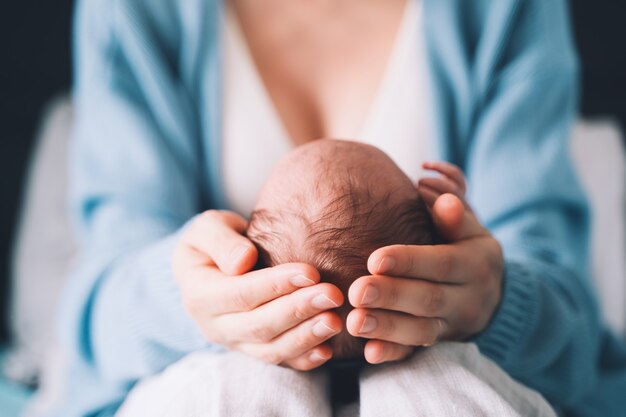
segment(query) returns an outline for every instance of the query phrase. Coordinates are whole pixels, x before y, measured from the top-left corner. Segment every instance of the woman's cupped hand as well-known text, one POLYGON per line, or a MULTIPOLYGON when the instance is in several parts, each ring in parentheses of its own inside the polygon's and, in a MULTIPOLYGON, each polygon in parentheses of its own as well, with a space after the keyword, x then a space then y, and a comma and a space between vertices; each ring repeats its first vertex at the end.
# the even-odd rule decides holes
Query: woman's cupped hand
MULTIPOLYGON (((465 340, 485 330, 500 303, 504 260, 499 243, 479 222, 463 198, 465 187, 462 175, 446 163, 425 164, 425 168, 441 172, 442 177, 421 180, 418 189, 430 209, 438 233, 447 243, 427 246, 395 245, 380 248, 371 254, 368 260, 369 275, 357 279, 349 289, 349 302, 354 308, 347 317, 346 327, 349 334, 367 339, 364 356, 370 364, 404 359, 418 346, 429 346, 441 340, 465 340)), ((311 265, 292 263, 252 271, 258 256, 257 248, 244 236, 247 220, 232 212, 211 210, 200 215, 184 230, 173 257, 173 272, 179 284, 184 307, 208 341, 268 362, 308 371, 320 366, 332 357, 332 350, 326 342, 342 330, 343 324, 334 310, 345 302, 341 290, 329 283, 320 283, 320 273, 311 265)))
POLYGON ((346 327, 351 335, 368 339, 365 348, 365 359, 372 364, 403 359, 418 346, 430 346, 441 340, 464 341, 486 329, 500 302, 504 261, 500 244, 479 222, 468 205, 462 200, 465 189, 464 180, 456 168, 444 163, 425 164, 425 168, 440 171, 443 177, 421 180, 417 188, 429 207, 438 234, 448 243, 436 245, 415 246, 411 245, 394 245, 381 248, 373 252, 368 259, 368 270, 371 275, 359 278, 351 285, 348 298, 354 308, 347 317, 346 327))
POLYGON ((199 215, 184 231, 173 256, 173 272, 179 284, 184 307, 208 341, 271 363, 283 365, 300 370, 309 370, 320 366, 332 357, 332 350, 325 342, 342 330, 342 323, 338 315, 331 310, 344 303, 343 295, 337 287, 328 283, 321 283, 318 271, 310 265, 293 263, 252 271, 258 256, 257 248, 243 234, 247 226, 246 220, 232 212, 211 210, 199 215))

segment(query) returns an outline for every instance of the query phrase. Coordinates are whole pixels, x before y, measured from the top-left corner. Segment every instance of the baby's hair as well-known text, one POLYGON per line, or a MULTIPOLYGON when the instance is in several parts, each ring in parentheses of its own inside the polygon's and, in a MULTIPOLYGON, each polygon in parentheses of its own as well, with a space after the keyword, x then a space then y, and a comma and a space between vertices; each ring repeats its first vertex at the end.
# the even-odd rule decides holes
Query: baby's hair
MULTIPOLYGON (((394 190, 382 193, 377 189, 375 193, 370 188, 356 185, 352 180, 338 187, 333 187, 337 194, 319 210, 309 210, 307 203, 311 198, 311 194, 299 194, 291 206, 278 210, 258 209, 251 214, 248 236, 258 248, 259 254, 258 268, 267 267, 290 262, 301 262, 311 264, 319 270, 322 280, 337 285, 346 296, 351 283, 360 276, 368 275, 367 260, 370 254, 378 248, 394 244, 426 245, 434 243, 434 231, 430 215, 416 191, 411 198, 394 198, 394 190)), ((331 340, 335 358, 349 358, 362 357, 363 343, 344 332, 331 340)), ((344 319, 350 309, 347 301, 338 311, 344 319)))
MULTIPOLYGON (((345 194, 333 199, 321 212, 319 217, 311 218, 303 211, 276 210, 271 212, 265 209, 255 210, 251 216, 248 237, 258 246, 260 267, 265 267, 290 262, 308 262, 315 266, 322 272, 345 278, 352 276, 357 272, 367 274, 367 257, 377 248, 393 244, 408 244, 421 245, 434 243, 432 222, 422 201, 417 195, 413 198, 400 201, 392 205, 389 193, 380 200, 374 202, 368 194, 366 201, 353 195, 345 194), (297 236, 296 230, 304 231, 304 235, 297 236)), ((338 284, 342 290, 348 288, 352 281, 347 282, 343 289, 341 279, 338 284)))

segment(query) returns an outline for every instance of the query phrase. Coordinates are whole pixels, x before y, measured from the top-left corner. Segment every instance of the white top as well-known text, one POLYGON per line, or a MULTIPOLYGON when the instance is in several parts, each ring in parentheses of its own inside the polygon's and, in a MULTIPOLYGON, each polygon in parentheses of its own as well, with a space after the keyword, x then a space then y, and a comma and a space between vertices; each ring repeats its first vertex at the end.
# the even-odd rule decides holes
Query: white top
MULTIPOLYGON (((225 195, 231 208, 246 216, 253 210, 258 194, 275 164, 295 146, 289 136, 259 75, 235 16, 228 6, 222 36, 224 56, 223 69, 224 78, 222 147, 223 157, 222 169, 225 195)), ((429 100, 425 67, 425 51, 421 36, 422 12, 420 0, 408 0, 407 5, 386 70, 359 137, 350 139, 373 145, 387 153, 412 180, 416 181, 422 172, 421 163, 428 155, 426 148, 430 132, 429 100)))

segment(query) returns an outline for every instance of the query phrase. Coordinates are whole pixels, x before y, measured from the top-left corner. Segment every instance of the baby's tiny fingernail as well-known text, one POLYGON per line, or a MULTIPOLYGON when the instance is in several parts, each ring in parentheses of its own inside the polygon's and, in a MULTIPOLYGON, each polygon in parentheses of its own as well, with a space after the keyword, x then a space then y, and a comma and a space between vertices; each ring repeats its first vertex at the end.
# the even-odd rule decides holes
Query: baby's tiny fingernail
POLYGON ((378 267, 378 272, 382 273, 387 272, 391 270, 395 267, 396 263, 396 262, 392 257, 386 256, 381 259, 381 260, 378 267))
POLYGON ((360 334, 364 334, 369 333, 375 330, 378 324, 376 318, 373 317, 369 315, 366 315, 363 323, 359 331, 360 334))
POLYGON ((340 306, 324 294, 319 294, 311 300, 311 304, 316 308, 323 310, 325 310, 339 307, 340 306))
POLYGON ((326 324, 322 321, 320 319, 312 328, 312 333, 316 336, 320 338, 323 338, 328 337, 336 333, 337 333, 337 331, 326 324))
POLYGON ((379 291, 373 286, 372 285, 368 285, 365 289, 361 302, 362 305, 367 305, 373 303, 377 299, 379 295, 379 291))
POLYGON ((315 281, 305 276, 305 275, 300 274, 290 278, 290 280, 291 284, 297 287, 305 287, 310 286, 315 284, 315 281))

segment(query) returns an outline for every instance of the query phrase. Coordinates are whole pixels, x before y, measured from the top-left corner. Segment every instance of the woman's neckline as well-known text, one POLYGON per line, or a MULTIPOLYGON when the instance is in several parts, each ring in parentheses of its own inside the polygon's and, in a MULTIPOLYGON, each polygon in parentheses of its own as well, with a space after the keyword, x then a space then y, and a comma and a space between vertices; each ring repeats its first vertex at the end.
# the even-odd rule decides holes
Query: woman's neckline
MULTIPOLYGON (((395 34, 383 73, 378 81, 370 102, 367 107, 356 137, 352 138, 367 137, 375 122, 375 116, 385 99, 385 93, 389 85, 393 80, 403 57, 411 43, 412 30, 418 19, 421 5, 421 0, 407 0, 404 8, 403 13, 395 34)), ((291 147, 296 146, 297 141, 292 138, 287 128, 284 120, 273 100, 254 60, 248 43, 236 14, 236 10, 230 2, 225 2, 225 30, 229 31, 229 35, 234 42, 230 43, 238 49, 237 53, 241 63, 247 66, 247 70, 254 81, 256 92, 267 106, 277 131, 291 147)))

